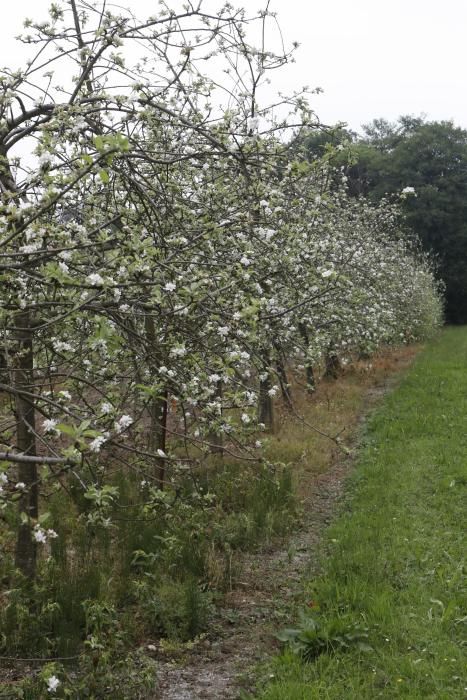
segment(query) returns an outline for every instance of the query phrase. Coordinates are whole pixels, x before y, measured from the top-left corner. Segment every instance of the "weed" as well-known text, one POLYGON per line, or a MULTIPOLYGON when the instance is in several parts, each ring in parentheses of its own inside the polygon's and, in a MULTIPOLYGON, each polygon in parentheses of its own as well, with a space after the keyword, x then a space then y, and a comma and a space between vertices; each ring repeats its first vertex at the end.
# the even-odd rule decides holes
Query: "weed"
POLYGON ((357 625, 352 621, 341 618, 335 618, 328 621, 323 621, 302 612, 299 627, 286 629, 277 635, 279 640, 285 642, 290 646, 291 650, 306 661, 313 660, 322 653, 330 654, 347 650, 354 646, 361 651, 370 651, 372 648, 368 642, 368 630, 357 625))

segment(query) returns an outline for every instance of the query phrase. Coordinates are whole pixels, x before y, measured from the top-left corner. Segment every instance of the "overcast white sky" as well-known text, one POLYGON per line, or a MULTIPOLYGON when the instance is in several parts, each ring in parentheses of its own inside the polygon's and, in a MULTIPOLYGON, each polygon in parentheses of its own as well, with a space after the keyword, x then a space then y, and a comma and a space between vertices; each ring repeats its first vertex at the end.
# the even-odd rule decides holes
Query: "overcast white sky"
MULTIPOLYGON (((460 126, 467 127, 467 0, 271 0, 270 9, 276 11, 286 42, 298 41, 301 45, 296 56, 296 63, 286 68, 284 74, 275 72, 276 88, 289 91, 305 85, 324 88, 324 94, 313 98, 312 105, 323 123, 347 122, 354 129, 376 117, 396 118, 402 114, 426 114, 429 119, 452 119, 460 126)), ((51 0, 2 0, 2 20, 0 26, 0 65, 20 66, 23 49, 12 40, 21 30, 24 16, 43 18, 51 0)), ((132 7, 140 16, 150 15, 158 9, 157 0, 119 0, 119 4, 132 7)), ((231 0, 235 6, 242 5, 253 11, 263 6, 262 0, 231 0)), ((218 6, 218 0, 205 0, 206 10, 218 6)))

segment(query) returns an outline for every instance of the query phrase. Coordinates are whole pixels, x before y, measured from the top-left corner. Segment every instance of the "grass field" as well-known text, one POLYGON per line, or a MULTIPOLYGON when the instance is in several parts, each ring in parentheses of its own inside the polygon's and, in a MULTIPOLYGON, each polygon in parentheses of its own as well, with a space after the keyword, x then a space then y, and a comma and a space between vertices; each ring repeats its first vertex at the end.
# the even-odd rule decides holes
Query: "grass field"
POLYGON ((467 328, 447 328, 417 359, 398 387, 368 421, 363 444, 349 488, 345 510, 329 531, 327 553, 319 579, 304 582, 310 606, 295 630, 286 634, 292 642, 270 667, 262 670, 263 682, 255 697, 265 700, 359 700, 379 698, 399 698, 443 700, 467 697, 465 640, 466 606, 466 580, 462 560, 465 545, 467 461, 467 328))

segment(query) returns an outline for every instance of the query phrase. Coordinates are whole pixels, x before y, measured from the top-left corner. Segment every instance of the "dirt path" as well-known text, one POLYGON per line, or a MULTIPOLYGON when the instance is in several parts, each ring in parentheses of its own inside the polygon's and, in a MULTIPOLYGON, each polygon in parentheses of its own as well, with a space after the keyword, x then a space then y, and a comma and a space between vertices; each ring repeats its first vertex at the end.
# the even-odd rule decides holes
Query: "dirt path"
MULTIPOLYGON (((225 604, 219 612, 209 636, 196 645, 190 653, 179 659, 161 659, 158 673, 159 687, 154 700, 236 700, 241 691, 253 690, 253 670, 255 665, 279 648, 274 634, 288 623, 295 604, 302 605, 308 603, 304 597, 303 582, 305 574, 313 574, 318 570, 324 531, 339 511, 339 503, 342 499, 345 481, 353 465, 352 457, 343 457, 306 485, 303 501, 302 529, 290 536, 280 548, 265 550, 242 557, 241 571, 234 590, 226 596, 225 604)), ((369 411, 394 382, 397 376, 386 378, 367 392, 363 413, 359 421, 360 427, 369 411)), ((355 445, 361 431, 357 428, 353 431, 355 445)))

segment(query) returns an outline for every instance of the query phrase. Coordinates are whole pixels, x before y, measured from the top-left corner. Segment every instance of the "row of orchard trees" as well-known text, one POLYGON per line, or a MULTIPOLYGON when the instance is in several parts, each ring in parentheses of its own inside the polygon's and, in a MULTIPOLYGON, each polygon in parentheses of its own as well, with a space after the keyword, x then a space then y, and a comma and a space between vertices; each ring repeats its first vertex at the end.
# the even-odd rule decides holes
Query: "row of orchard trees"
POLYGON ((258 430, 271 428, 273 396, 286 381, 286 363, 303 367, 308 383, 313 384, 313 369, 322 359, 374 351, 380 344, 423 338, 440 320, 440 299, 428 261, 400 234, 397 210, 386 203, 378 207, 346 197, 345 182, 337 187, 326 160, 306 163, 297 147, 301 130, 310 128, 313 117, 301 95, 270 110, 259 107, 258 94, 268 73, 290 59, 266 51, 264 30, 270 18, 266 10, 251 20, 228 3, 213 14, 190 2, 176 11, 162 3, 159 13, 143 22, 128 14, 115 15, 84 0, 54 3, 47 23, 28 23, 23 41, 37 50, 23 71, 6 71, 0 83, 0 323, 2 348, 0 466, 2 519, 16 531, 16 564, 27 577, 35 576, 37 546, 56 534, 42 522, 38 505, 51 488, 80 487, 96 507, 89 517, 94 524, 108 525, 107 504, 119 502, 111 477, 116 467, 138 471, 149 484, 148 499, 209 452, 220 451, 250 460, 261 460, 258 430), (258 48, 249 44, 255 22, 260 24, 258 48), (205 65, 215 66, 210 79, 200 71, 205 65), (137 63, 135 51, 145 53, 137 63))

